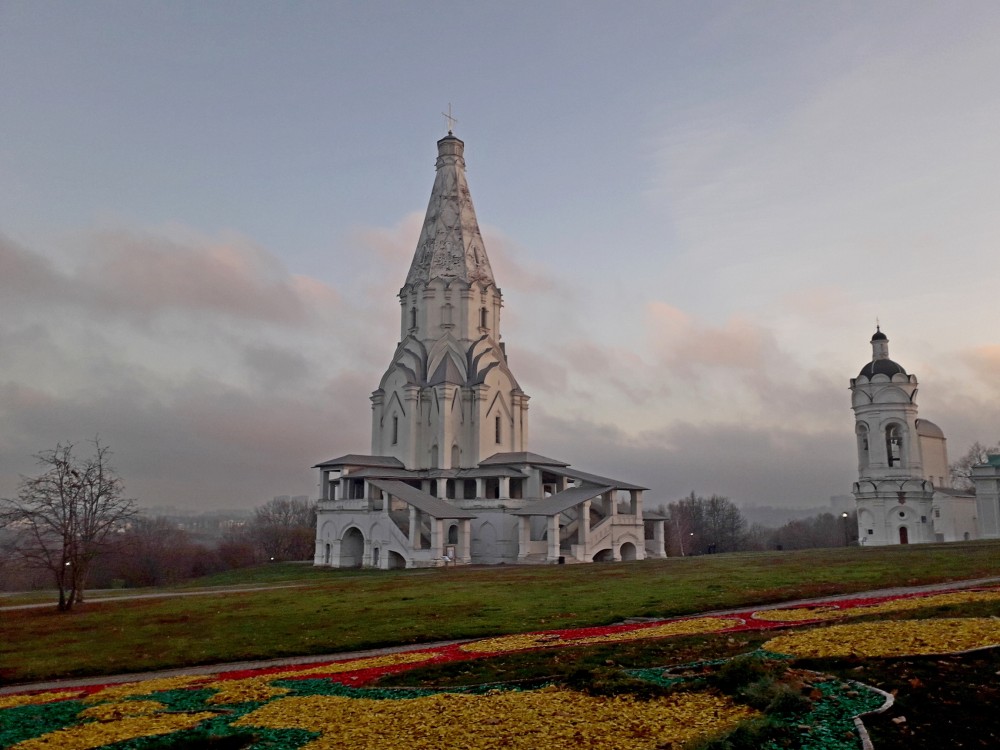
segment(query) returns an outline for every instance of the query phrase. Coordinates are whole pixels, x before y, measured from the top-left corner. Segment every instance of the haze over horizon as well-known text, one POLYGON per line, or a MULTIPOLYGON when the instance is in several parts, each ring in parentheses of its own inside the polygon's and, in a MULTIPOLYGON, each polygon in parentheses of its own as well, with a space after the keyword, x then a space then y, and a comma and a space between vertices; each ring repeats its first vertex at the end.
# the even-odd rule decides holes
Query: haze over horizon
POLYGON ((435 148, 450 101, 465 148, 470 188, 497 283, 504 292, 503 334, 512 370, 531 400, 531 449, 582 469, 645 484, 649 508, 694 492, 726 495, 742 505, 819 506, 849 491, 857 471, 848 382, 869 359, 876 317, 890 340, 890 355, 920 380, 919 413, 944 429, 953 461, 974 441, 1000 441, 1000 344, 996 289, 1000 271, 1000 141, 1000 5, 981 3, 544 3, 528 6, 421 3, 112 2, 77 4, 43 1, 0 4, 0 210, 0 497, 15 493, 19 475, 37 471, 31 455, 67 440, 84 445, 97 434, 110 446, 129 493, 146 506, 249 509, 277 495, 316 495, 315 462, 370 449, 370 400, 398 339, 398 301, 433 183, 435 148))

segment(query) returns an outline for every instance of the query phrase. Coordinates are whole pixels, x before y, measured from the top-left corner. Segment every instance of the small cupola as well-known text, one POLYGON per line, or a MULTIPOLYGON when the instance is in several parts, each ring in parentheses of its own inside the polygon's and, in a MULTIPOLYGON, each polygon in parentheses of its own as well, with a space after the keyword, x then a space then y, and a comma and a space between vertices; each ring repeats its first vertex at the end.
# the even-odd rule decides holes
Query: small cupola
POLYGON ((858 377, 865 377, 870 379, 877 374, 884 374, 891 378, 895 374, 907 374, 903 367, 889 358, 888 343, 888 337, 881 330, 878 324, 876 331, 873 335, 870 342, 872 346, 872 361, 866 364, 861 370, 858 377))

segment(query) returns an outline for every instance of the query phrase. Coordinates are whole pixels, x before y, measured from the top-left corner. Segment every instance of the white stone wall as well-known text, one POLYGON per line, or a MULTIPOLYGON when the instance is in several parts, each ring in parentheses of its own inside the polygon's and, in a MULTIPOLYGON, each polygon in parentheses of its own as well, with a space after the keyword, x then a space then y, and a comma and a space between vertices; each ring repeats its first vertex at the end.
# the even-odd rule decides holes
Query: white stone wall
POLYGON ((993 539, 1000 538, 1000 456, 990 456, 990 463, 976 466, 972 468, 972 478, 976 488, 976 494, 977 514, 982 538, 993 539))
POLYGON ((920 435, 919 440, 919 445, 921 452, 921 458, 924 477, 930 481, 937 487, 949 487, 949 471, 946 442, 946 438, 924 435, 920 435))

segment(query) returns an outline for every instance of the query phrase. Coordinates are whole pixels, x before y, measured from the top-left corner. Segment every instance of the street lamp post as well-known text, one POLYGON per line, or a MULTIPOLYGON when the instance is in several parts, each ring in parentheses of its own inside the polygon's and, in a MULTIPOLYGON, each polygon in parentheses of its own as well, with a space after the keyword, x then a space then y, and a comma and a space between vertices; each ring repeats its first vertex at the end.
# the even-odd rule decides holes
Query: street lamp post
POLYGON ((848 526, 849 513, 845 511, 842 514, 845 542, 845 547, 850 545, 850 538, 848 526))

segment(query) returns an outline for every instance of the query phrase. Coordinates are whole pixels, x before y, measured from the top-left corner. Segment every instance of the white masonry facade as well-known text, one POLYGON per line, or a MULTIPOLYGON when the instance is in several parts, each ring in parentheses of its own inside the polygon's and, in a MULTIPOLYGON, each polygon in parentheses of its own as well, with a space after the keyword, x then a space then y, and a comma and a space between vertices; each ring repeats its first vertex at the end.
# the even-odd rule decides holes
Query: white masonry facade
POLYGON ((438 142, 436 174, 421 234, 404 284, 400 291, 400 338, 386 372, 372 395, 372 437, 370 454, 350 454, 317 464, 320 476, 315 565, 337 567, 415 568, 450 564, 545 563, 632 560, 665 556, 663 518, 643 513, 643 486, 578 471, 566 463, 528 451, 529 398, 521 389, 510 368, 501 333, 502 296, 489 263, 465 175, 464 143, 450 133, 438 142))
POLYGON ((871 340, 872 358, 850 382, 858 458, 858 480, 852 487, 857 506, 859 542, 867 546, 963 541, 980 537, 976 494, 950 487, 946 439, 940 427, 926 419, 918 418, 917 377, 889 358, 888 337, 878 327, 871 340))

